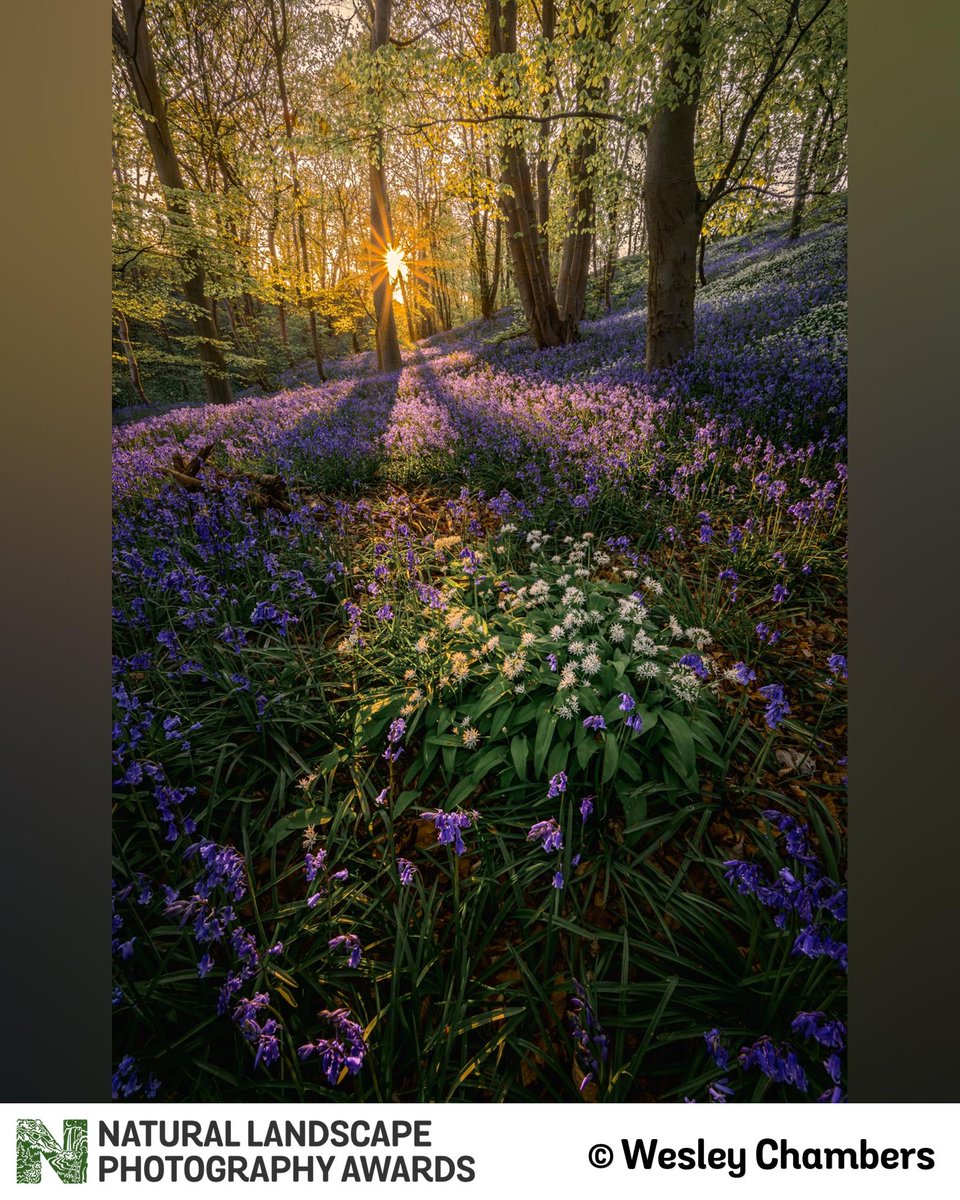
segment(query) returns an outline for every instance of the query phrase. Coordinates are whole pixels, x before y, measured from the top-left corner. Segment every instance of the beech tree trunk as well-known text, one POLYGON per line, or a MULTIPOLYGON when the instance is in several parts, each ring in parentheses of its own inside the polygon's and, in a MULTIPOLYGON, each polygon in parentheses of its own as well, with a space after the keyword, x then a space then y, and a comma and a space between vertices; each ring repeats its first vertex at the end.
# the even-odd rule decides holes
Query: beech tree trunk
POLYGON ((267 232, 268 247, 274 284, 272 289, 277 309, 278 327, 282 346, 288 364, 292 366, 295 362, 290 348, 284 286, 281 279, 280 262, 276 242, 276 236, 280 220, 279 197, 276 183, 274 183, 273 206, 267 232))
POLYGON ((590 167, 597 151, 596 134, 590 132, 579 139, 570 171, 571 179, 571 197, 568 215, 568 230, 564 240, 557 283, 556 295, 565 341, 572 342, 578 337, 579 323, 583 315, 593 239, 595 199, 590 167))
MULTIPOLYGON (((597 126, 591 122, 585 129, 573 131, 574 153, 570 168, 571 196, 556 293, 565 342, 573 342, 579 335, 579 323, 583 317, 591 259, 595 244, 596 198, 596 173, 599 149, 597 126)), ((576 82, 576 106, 578 110, 591 111, 601 107, 609 86, 608 78, 598 83, 593 82, 594 64, 587 63, 580 69, 576 82)), ((593 0, 591 5, 594 15, 599 14, 602 25, 602 40, 609 45, 613 38, 617 19, 616 5, 609 0, 593 0)))
POLYGON ((794 179, 794 194, 788 235, 788 239, 793 240, 799 237, 811 173, 811 146, 817 115, 816 109, 811 109, 807 116, 803 129, 794 179))
POLYGON ((182 259, 185 269, 183 292, 193 311, 194 326, 207 399, 211 403, 229 403, 232 399, 230 379, 205 294, 206 283, 184 181, 168 122, 165 103, 159 87, 144 7, 144 0, 121 0, 123 19, 113 10, 113 40, 121 54, 138 107, 141 124, 150 149, 158 179, 164 191, 165 204, 172 231, 183 244, 182 259))
MULTIPOLYGON (((373 273, 373 295, 376 318, 376 340, 378 365, 382 371, 397 371, 403 367, 397 332, 393 302, 393 292, 386 266, 386 252, 394 244, 384 162, 383 132, 378 130, 374 140, 373 152, 370 163, 370 239, 375 259, 373 273)), ((371 32, 370 51, 373 55, 389 41, 392 0, 374 0, 371 32)))
MULTIPOLYGON (((550 276, 549 262, 541 236, 529 162, 522 146, 508 140, 501 147, 501 207, 504 214, 513 272, 520 300, 531 334, 538 349, 564 343, 564 332, 550 276)), ((489 23, 490 55, 493 60, 517 53, 517 0, 487 0, 487 12, 489 23)))
POLYGON ((667 50, 661 93, 648 129, 644 196, 648 251, 648 296, 646 363, 648 369, 670 366, 690 353, 694 345, 694 304, 697 274, 697 249, 705 210, 695 174, 694 144, 701 71, 703 37, 709 17, 710 0, 679 0, 680 16, 676 37, 667 50))
POLYGON ((301 284, 299 297, 307 310, 312 349, 319 380, 326 379, 313 299, 307 292, 308 287, 312 288, 310 258, 302 194, 299 177, 298 160, 293 138, 295 123, 289 100, 284 62, 288 36, 287 23, 286 0, 279 0, 279 16, 276 8, 277 0, 270 0, 270 22, 278 86, 290 165, 294 212, 295 241, 299 251, 301 284))
POLYGON ((143 388, 139 365, 134 348, 131 341, 128 322, 126 316, 118 308, 113 311, 117 319, 119 339, 127 362, 131 386, 142 404, 146 405, 150 402, 143 388))
MULTIPOLYGON (((550 128, 549 114, 551 97, 548 92, 542 99, 541 111, 544 118, 539 130, 536 166, 536 194, 538 231, 542 240, 544 252, 549 261, 549 245, 548 226, 550 211, 550 175, 549 152, 550 128)), ((555 4, 554 0, 541 0, 541 36, 548 47, 555 37, 556 19, 555 4)), ((551 54, 548 49, 545 67, 549 74, 551 68, 551 54)))

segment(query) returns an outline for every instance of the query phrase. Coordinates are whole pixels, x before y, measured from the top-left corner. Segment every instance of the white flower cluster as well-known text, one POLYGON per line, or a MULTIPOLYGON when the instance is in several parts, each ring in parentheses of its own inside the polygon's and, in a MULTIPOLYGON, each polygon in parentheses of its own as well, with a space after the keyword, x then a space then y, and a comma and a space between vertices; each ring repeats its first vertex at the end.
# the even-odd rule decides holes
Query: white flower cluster
MULTIPOLYGON (((672 642, 686 643, 700 653, 714 641, 708 629, 685 626, 672 614, 656 623, 643 597, 652 602, 665 594, 661 582, 649 574, 642 579, 642 593, 625 595, 610 588, 625 575, 611 555, 592 547, 589 535, 577 540, 564 538, 565 554, 552 554, 544 546, 550 536, 534 530, 526 538, 531 551, 540 550, 539 572, 533 581, 510 596, 505 606, 518 616, 538 611, 554 616, 548 632, 540 633, 542 617, 534 623, 539 632, 525 629, 515 652, 504 655, 500 670, 515 692, 530 686, 519 679, 544 661, 539 655, 528 663, 526 655, 540 637, 554 644, 542 644, 558 694, 554 710, 559 717, 573 718, 580 712, 582 692, 605 692, 611 681, 603 672, 608 663, 617 665, 615 688, 629 691, 631 679, 641 691, 652 681, 661 681, 672 694, 687 703, 695 702, 704 684, 700 669, 676 663, 677 650, 669 651, 672 642), (594 568, 603 568, 606 578, 597 578, 594 568)), ((709 671, 709 659, 701 659, 709 671)), ((596 698, 588 706, 593 712, 596 698)))

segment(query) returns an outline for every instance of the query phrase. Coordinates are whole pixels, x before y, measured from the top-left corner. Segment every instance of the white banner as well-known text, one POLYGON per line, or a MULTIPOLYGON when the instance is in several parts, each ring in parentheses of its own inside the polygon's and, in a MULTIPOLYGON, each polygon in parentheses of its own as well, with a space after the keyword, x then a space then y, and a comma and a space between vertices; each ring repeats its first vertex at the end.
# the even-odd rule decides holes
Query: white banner
POLYGON ((278 1197, 301 1197, 320 1187, 338 1194, 445 1185, 444 1192, 502 1200, 523 1190, 558 1196, 652 1196, 691 1197, 718 1196, 810 1198, 812 1188, 826 1188, 828 1196, 879 1197, 960 1197, 959 1105, 808 1105, 788 1106, 684 1105, 443 1106, 411 1105, 70 1105, 25 1103, 1 1106, 0 1177, 5 1195, 16 1185, 59 1189, 72 1183, 106 1196, 169 1195, 174 1186, 204 1197, 247 1186, 270 1187, 278 1197))

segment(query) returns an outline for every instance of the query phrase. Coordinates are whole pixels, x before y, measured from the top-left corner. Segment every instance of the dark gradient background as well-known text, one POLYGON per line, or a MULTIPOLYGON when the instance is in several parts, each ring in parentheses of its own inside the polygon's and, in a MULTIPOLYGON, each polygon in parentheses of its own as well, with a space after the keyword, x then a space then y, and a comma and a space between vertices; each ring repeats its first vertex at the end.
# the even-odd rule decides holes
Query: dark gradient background
MULTIPOLYGON (((2 1100, 72 1102, 110 1099, 109 843, 110 35, 107 0, 49 0, 41 7, 21 1, 3 15, 0 117, 4 127, 0 333, 4 398, 2 489, 2 853, 0 857, 3 1023, 2 1100)), ((960 9, 955 0, 850 0, 851 20, 851 561, 851 1098, 856 1101, 956 1101, 960 1043, 956 1032, 960 866, 960 763, 957 546, 958 405, 957 118, 960 9)))

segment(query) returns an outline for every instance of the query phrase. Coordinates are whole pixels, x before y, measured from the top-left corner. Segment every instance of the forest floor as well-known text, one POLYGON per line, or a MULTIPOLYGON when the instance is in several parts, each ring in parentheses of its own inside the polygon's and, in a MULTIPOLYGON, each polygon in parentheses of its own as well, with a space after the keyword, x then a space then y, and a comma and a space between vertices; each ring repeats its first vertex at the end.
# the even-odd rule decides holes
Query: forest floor
POLYGON ((668 372, 645 372, 642 279, 625 263, 612 312, 586 324, 578 344, 540 353, 510 331, 508 315, 418 343, 398 375, 377 374, 369 355, 331 365, 331 379, 220 407, 181 408, 115 429, 115 924, 117 1044, 133 1059, 118 1094, 136 1094, 150 1072, 163 1099, 312 1098, 458 1100, 840 1099, 844 1011, 846 226, 833 222, 789 242, 778 227, 711 247, 694 355, 668 372))

